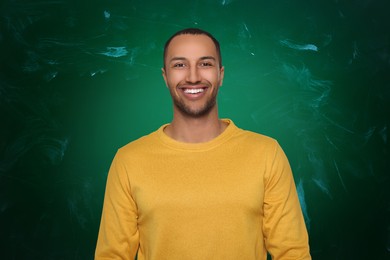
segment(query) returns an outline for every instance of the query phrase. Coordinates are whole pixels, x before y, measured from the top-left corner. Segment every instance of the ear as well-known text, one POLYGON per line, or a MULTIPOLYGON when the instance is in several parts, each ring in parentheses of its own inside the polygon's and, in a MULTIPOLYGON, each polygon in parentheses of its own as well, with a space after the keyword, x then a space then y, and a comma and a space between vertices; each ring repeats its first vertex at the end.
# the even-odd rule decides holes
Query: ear
POLYGON ((220 69, 220 81, 219 79, 220 83, 219 81, 219 86, 222 86, 224 77, 224 67, 223 65, 220 69))
POLYGON ((162 75, 166 85, 168 87, 167 79, 166 74, 166 72, 164 68, 161 68, 162 72, 162 75))

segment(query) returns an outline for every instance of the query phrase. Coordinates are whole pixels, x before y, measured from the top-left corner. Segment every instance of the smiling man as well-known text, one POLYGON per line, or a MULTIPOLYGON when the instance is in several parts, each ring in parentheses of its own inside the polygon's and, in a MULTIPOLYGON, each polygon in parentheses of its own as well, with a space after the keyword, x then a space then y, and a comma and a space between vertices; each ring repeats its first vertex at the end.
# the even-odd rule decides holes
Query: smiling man
POLYGON ((263 135, 240 129, 230 119, 220 119, 218 115, 217 95, 225 74, 218 41, 210 34, 202 30, 190 28, 177 32, 167 41, 164 51, 164 66, 162 74, 173 100, 173 118, 170 124, 163 125, 158 130, 119 149, 112 163, 108 177, 95 259, 133 259, 137 255, 139 260, 167 259, 196 260, 208 259, 227 260, 231 259, 266 260, 268 251, 276 259, 310 259, 307 233, 288 160, 276 141, 263 135))
POLYGON ((174 105, 174 115, 172 123, 166 126, 165 133, 176 140, 192 143, 209 141, 219 135, 226 128, 227 123, 218 119, 218 111, 216 103, 217 94, 222 82, 224 74, 224 69, 221 65, 221 56, 218 42, 211 35, 203 34, 180 33, 169 40, 165 46, 163 76, 166 83, 170 91, 174 105))

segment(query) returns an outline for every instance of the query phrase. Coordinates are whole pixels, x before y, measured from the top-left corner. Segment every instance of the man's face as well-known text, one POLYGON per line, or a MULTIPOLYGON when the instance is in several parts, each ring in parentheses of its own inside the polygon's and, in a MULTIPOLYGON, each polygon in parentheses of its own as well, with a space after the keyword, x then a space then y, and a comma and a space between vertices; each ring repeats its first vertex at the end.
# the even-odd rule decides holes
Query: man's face
POLYGON ((179 112, 185 116, 198 117, 208 114, 211 110, 216 109, 216 99, 219 88, 222 84, 224 73, 224 68, 219 66, 218 54, 215 46, 212 40, 207 35, 194 35, 186 34, 177 36, 173 38, 168 47, 165 60, 165 67, 163 70, 163 77, 169 89, 173 100, 175 112, 179 112))

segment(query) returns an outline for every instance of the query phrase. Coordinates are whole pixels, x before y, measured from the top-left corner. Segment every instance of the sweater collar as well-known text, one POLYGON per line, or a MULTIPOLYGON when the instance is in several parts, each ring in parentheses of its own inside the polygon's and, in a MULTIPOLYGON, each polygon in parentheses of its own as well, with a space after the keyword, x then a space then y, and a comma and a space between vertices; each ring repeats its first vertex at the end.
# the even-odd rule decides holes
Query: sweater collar
POLYGON ((189 143, 181 142, 177 141, 165 134, 164 129, 168 124, 163 125, 155 132, 160 141, 165 145, 170 147, 170 148, 182 150, 202 151, 212 149, 220 145, 230 139, 238 129, 232 120, 228 119, 221 119, 228 124, 227 128, 219 135, 215 138, 207 142, 199 143, 189 143))

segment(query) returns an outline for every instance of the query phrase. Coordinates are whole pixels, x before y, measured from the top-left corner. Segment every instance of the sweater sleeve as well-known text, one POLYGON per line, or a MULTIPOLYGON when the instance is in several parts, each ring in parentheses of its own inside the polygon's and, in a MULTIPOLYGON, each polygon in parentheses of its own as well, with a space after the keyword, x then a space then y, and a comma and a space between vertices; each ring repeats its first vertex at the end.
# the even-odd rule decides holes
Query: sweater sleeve
POLYGON ((274 151, 271 152, 268 162, 267 170, 265 177, 264 209, 263 230, 266 247, 274 260, 282 260, 292 259, 296 260, 311 259, 308 241, 308 236, 297 193, 292 173, 288 160, 279 144, 275 142, 274 151))
POLYGON ((131 195, 131 189, 125 165, 117 153, 112 163, 108 175, 105 194, 101 221, 95 255, 95 260, 112 259, 134 260, 139 246, 139 234, 137 226, 137 211, 136 204, 131 195))

